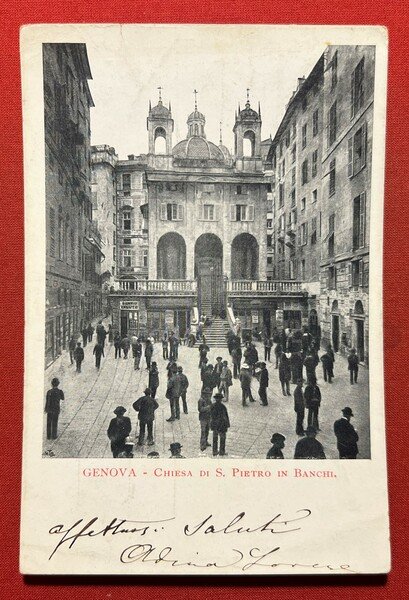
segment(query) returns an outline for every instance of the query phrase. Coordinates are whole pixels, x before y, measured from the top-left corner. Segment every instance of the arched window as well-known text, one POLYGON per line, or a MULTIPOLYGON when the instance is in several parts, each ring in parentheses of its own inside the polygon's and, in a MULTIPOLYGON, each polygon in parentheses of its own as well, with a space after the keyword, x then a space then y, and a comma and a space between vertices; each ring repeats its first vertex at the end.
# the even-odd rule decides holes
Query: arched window
POLYGON ((248 157, 254 157, 255 155, 255 133, 251 130, 249 130, 244 133, 243 140, 243 156, 248 157))
POLYGON ((356 315, 364 315, 364 310, 362 302, 359 300, 355 302, 354 313, 356 315))
POLYGON ((154 150, 155 154, 166 154, 166 132, 164 128, 160 127, 158 127, 155 131, 155 141, 154 150))
POLYGON ((338 305, 338 301, 336 300, 334 300, 332 304, 331 312, 334 313, 338 313, 339 311, 338 305))

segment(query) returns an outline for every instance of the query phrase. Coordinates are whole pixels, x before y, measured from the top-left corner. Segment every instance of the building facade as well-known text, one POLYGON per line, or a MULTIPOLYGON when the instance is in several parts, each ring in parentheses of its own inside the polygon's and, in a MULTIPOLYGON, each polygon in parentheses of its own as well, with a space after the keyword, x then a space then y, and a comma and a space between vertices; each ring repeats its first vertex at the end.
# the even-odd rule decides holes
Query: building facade
POLYGON ((43 44, 44 91, 46 230, 46 364, 50 364, 67 347, 70 336, 79 332, 84 325, 101 312, 101 286, 100 265, 102 253, 100 236, 96 224, 92 221, 90 135, 90 109, 93 103, 88 84, 91 75, 85 44, 43 44))

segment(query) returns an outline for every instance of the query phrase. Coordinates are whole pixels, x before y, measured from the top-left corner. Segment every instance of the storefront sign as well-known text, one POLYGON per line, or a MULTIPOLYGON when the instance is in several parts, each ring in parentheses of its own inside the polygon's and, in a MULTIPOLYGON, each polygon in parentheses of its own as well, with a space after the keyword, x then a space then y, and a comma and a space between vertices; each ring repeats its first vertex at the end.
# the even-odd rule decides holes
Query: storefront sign
POLYGON ((123 300, 120 303, 120 309, 123 310, 135 311, 139 311, 139 302, 137 301, 123 300))

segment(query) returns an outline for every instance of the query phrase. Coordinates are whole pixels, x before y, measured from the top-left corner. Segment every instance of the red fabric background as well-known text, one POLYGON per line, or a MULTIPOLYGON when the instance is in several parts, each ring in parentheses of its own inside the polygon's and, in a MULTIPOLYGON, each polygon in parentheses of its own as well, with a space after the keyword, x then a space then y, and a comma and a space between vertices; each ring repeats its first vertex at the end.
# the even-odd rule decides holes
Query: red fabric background
POLYGON ((117 5, 111 0, 72 0, 68 3, 33 0, 28 4, 2 0, 1 6, 1 46, 3 54, 0 70, 0 137, 1 200, 0 205, 0 250, 2 258, 2 273, 0 289, 3 311, 3 324, 0 339, 2 421, 0 443, 0 520, 0 597, 12 600, 58 598, 62 600, 76 598, 117 598, 133 594, 143 597, 198 600, 205 594, 215 600, 236 600, 247 597, 265 600, 276 595, 282 600, 304 595, 315 600, 346 598, 404 598, 408 592, 407 542, 407 482, 408 448, 406 424, 408 417, 407 405, 409 392, 405 341, 408 331, 408 312, 405 301, 409 296, 407 257, 409 249, 407 201, 409 195, 407 174, 409 85, 408 58, 408 0, 395 0, 385 3, 380 0, 335 0, 323 3, 301 0, 291 3, 287 0, 257 0, 211 1, 198 4, 192 1, 123 0, 117 5), (393 572, 387 577, 216 578, 175 578, 171 579, 145 578, 23 578, 18 571, 22 404, 23 392, 23 171, 19 47, 19 27, 24 24, 47 22, 161 22, 374 24, 388 26, 390 45, 386 172, 384 266, 384 305, 387 430, 393 572), (129 586, 138 586, 134 592, 129 586))

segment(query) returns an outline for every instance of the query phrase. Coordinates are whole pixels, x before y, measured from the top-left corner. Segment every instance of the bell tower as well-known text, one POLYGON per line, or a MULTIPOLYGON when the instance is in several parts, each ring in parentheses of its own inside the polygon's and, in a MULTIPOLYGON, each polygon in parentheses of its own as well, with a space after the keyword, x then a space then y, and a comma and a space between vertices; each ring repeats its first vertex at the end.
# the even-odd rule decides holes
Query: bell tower
POLYGON ((254 171, 262 171, 261 146, 261 128, 262 122, 261 118, 260 103, 257 112, 251 108, 249 97, 249 89, 247 89, 247 99, 244 110, 241 110, 239 105, 235 115, 235 124, 233 129, 235 141, 235 162, 237 170, 254 171))
POLYGON ((153 155, 160 154, 170 156, 172 152, 172 135, 174 128, 174 122, 172 118, 170 101, 168 109, 163 103, 162 98, 162 88, 158 87, 159 95, 158 104, 152 108, 150 101, 149 104, 149 113, 147 119, 148 140, 149 154, 153 155), (157 141, 160 137, 166 142, 162 146, 162 151, 157 151, 157 141))

